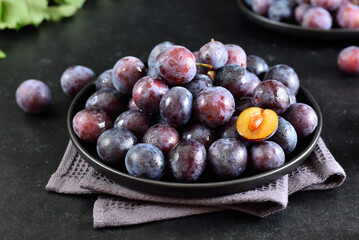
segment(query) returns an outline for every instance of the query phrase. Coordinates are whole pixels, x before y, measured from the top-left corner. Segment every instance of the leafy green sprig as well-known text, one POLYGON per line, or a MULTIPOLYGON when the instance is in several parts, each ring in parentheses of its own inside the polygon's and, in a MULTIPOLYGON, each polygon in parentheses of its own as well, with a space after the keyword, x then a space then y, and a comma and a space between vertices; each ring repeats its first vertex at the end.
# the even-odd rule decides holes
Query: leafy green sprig
MULTIPOLYGON (((33 25, 37 27, 39 25, 44 21, 58 21, 65 17, 69 17, 75 14, 78 9, 81 8, 86 0, 50 0, 51 2, 47 0, 0 0, 0 30, 5 29, 13 29, 18 30, 23 27, 29 25, 33 25)), ((5 58, 6 54, 0 50, 0 59, 5 58)))

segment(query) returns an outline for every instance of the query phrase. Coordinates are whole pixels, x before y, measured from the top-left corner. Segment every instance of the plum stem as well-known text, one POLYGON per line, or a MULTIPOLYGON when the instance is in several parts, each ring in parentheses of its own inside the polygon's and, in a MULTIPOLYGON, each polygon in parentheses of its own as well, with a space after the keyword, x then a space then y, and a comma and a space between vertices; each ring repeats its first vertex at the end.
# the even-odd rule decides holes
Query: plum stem
POLYGON ((208 68, 210 71, 213 67, 213 66, 209 64, 200 63, 196 63, 197 66, 202 66, 208 68))
POLYGON ((207 77, 208 75, 210 77, 213 82, 215 77, 215 72, 213 71, 208 71, 207 73, 207 77))

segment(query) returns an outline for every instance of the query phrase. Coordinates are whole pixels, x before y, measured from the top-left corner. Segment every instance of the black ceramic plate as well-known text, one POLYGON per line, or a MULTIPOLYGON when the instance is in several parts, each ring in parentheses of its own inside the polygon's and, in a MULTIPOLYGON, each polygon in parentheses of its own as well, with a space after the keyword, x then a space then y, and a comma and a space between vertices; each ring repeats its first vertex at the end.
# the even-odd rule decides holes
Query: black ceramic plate
POLYGON ((359 29, 348 29, 334 28, 329 30, 325 30, 309 28, 302 27, 299 25, 275 21, 255 13, 245 4, 243 0, 237 0, 239 8, 244 15, 251 20, 256 23, 260 25, 269 29, 284 33, 290 34, 291 35, 304 37, 321 39, 326 40, 347 39, 359 37, 359 29))
POLYGON ((286 157, 286 163, 282 166, 276 169, 263 173, 259 174, 246 170, 244 174, 241 178, 226 181, 216 178, 208 172, 203 175, 198 183, 179 183, 173 182, 170 178, 165 176, 164 180, 158 181, 134 177, 123 171, 116 170, 101 162, 96 152, 96 145, 85 143, 78 138, 75 134, 72 127, 72 120, 75 114, 84 108, 87 98, 97 90, 92 82, 82 90, 74 99, 69 109, 67 121, 70 137, 80 155, 95 169, 111 179, 125 186, 141 191, 168 196, 183 197, 203 197, 223 195, 234 193, 251 189, 270 182, 279 178, 290 172, 299 166, 309 155, 313 150, 320 135, 322 127, 322 115, 318 104, 310 93, 305 88, 301 87, 297 96, 298 102, 303 102, 308 104, 313 107, 317 114, 319 120, 318 125, 314 133, 309 137, 304 140, 300 139, 294 152, 286 157))

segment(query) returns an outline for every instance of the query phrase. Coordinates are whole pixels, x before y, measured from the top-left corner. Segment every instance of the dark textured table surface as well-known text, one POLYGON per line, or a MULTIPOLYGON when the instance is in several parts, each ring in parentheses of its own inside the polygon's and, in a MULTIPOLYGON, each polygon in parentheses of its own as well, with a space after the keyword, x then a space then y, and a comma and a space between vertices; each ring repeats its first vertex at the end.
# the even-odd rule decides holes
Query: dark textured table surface
POLYGON ((312 239, 343 239, 359 237, 359 210, 358 206, 359 178, 359 136, 359 76, 347 76, 339 71, 336 64, 336 56, 342 47, 359 42, 354 40, 335 42, 306 40, 271 32, 257 26, 241 16, 235 1, 198 1, 89 0, 81 11, 71 19, 56 23, 44 23, 38 29, 30 27, 17 32, 11 31, 0 32, 0 48, 7 52, 8 57, 0 63, 0 239, 241 239, 263 238, 285 239, 289 238, 312 239), (295 68, 303 85, 311 92, 320 104, 324 118, 323 137, 334 156, 347 172, 347 180, 340 188, 326 191, 301 192, 290 196, 288 209, 264 219, 233 211, 216 213, 127 227, 96 230, 92 228, 92 207, 96 198, 56 194, 45 191, 45 186, 50 176, 56 169, 68 142, 68 135, 66 127, 66 114, 71 101, 61 90, 59 78, 66 67, 77 64, 88 66, 98 73, 112 67, 116 60, 124 56, 133 55, 145 60, 153 46, 162 41, 169 40, 193 50, 198 49, 212 38, 227 43, 234 43, 243 47, 247 53, 262 56, 270 65, 285 63, 295 68), (23 81, 30 78, 41 79, 49 85, 53 94, 53 103, 49 110, 39 115, 27 115, 17 107, 14 96, 17 86, 23 81))

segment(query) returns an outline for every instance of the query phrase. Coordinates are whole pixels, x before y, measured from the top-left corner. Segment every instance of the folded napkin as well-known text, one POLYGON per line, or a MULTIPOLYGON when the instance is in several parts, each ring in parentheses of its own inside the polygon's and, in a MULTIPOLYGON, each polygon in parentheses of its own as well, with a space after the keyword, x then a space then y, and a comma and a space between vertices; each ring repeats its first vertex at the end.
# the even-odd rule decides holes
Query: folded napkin
POLYGON ((339 186, 344 182, 346 175, 343 169, 334 158, 320 137, 315 149, 308 159, 294 171, 267 185, 248 191, 217 197, 195 198, 180 198, 161 196, 131 189, 111 180, 99 173, 91 167, 80 156, 70 141, 59 167, 51 177, 45 190, 68 194, 98 194, 99 196, 94 205, 93 213, 94 227, 98 228, 131 225, 160 220, 176 218, 231 209, 248 213, 260 217, 264 217, 279 211, 285 209, 288 203, 288 195, 298 191, 331 189, 339 186))

